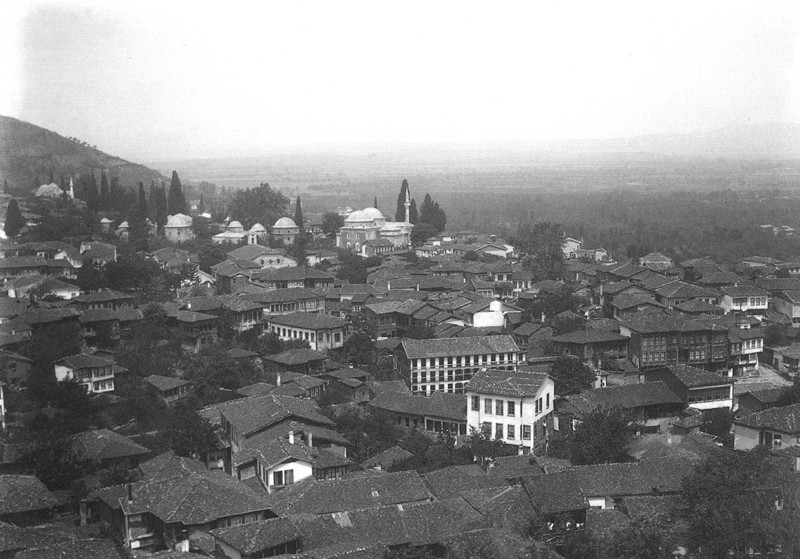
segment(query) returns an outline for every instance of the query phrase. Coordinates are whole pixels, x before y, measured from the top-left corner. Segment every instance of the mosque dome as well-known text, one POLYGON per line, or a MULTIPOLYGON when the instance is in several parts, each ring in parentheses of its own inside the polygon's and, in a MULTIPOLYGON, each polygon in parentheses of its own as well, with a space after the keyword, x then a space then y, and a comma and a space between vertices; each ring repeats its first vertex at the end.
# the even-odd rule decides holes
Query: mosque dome
POLYGON ((266 228, 262 225, 259 223, 255 223, 251 228, 249 232, 255 234, 261 233, 265 233, 266 232, 266 228))
POLYGON ((376 208, 372 207, 368 207, 361 211, 367 219, 374 220, 385 220, 384 215, 376 208))
POLYGON ((243 230, 243 226, 240 221, 234 220, 228 224, 227 229, 232 231, 236 231, 237 230, 241 231, 243 230))
POLYGON ((282 217, 276 221, 273 227, 276 228, 294 228, 298 227, 294 220, 288 217, 282 217))
POLYGON ((372 221, 375 219, 366 215, 364 211, 360 210, 356 210, 348 215, 346 219, 345 218, 345 223, 358 223, 372 221))

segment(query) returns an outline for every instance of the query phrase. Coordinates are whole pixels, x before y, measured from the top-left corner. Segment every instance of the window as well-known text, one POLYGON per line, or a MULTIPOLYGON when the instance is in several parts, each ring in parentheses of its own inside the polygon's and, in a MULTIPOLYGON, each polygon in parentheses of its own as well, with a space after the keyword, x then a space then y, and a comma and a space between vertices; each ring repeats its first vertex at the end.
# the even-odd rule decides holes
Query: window
POLYGON ((523 425, 522 428, 522 436, 523 440, 530 440, 531 438, 531 429, 530 425, 523 425))
POLYGON ((471 399, 472 404, 471 407, 472 411, 479 411, 480 407, 480 400, 478 396, 472 396, 471 399))
POLYGON ((496 424, 495 425, 495 439, 503 439, 503 432, 504 432, 502 423, 498 423, 496 424))
POLYGON ((488 436, 491 434, 491 423, 489 422, 483 422, 481 425, 481 431, 488 436))
POLYGON ((546 395, 546 402, 545 409, 549 409, 550 405, 550 395, 548 392, 546 395))
POLYGON ((507 427, 507 439, 511 440, 515 439, 515 426, 509 424, 507 427))
POLYGON ((513 401, 508 401, 507 404, 507 415, 512 417, 515 416, 515 402, 513 401))
POLYGON ((503 407, 504 401, 499 399, 495 400, 495 414, 498 415, 503 415, 503 407))
POLYGON ((484 413, 489 414, 493 413, 492 412, 492 400, 488 398, 484 398, 484 413))

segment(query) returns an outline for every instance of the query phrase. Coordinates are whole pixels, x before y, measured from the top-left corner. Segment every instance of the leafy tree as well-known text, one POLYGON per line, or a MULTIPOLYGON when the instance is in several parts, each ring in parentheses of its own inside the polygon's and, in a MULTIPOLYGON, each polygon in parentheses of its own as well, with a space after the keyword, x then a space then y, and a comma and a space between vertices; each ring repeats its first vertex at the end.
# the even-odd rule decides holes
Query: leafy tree
POLYGON ((507 456, 518 454, 516 448, 509 445, 504 444, 501 439, 493 439, 491 433, 488 429, 480 431, 472 427, 470 431, 470 440, 469 445, 472 453, 477 459, 481 465, 485 466, 496 457, 507 456))
POLYGON ((176 171, 173 169, 168 198, 168 215, 174 215, 180 213, 187 213, 187 209, 186 202, 179 177, 176 171))
POLYGON ((25 225, 25 220, 20 210, 16 199, 12 198, 8 204, 5 218, 4 229, 5 234, 10 238, 16 237, 25 225))
POLYGON ((336 425, 336 430, 353 443, 353 461, 361 462, 395 445, 400 438, 404 435, 392 415, 378 410, 366 410, 356 405, 350 404, 324 410, 336 425))
POLYGON ((218 448, 218 441, 215 429, 208 420, 199 416, 189 402, 185 400, 177 403, 171 411, 169 425, 166 433, 172 448, 178 456, 199 458, 218 448))
POLYGON ((672 559, 676 544, 673 540, 667 520, 661 516, 657 516, 650 518, 633 520, 629 525, 615 529, 606 547, 606 556, 618 559, 672 559))
POLYGON ((97 472, 98 480, 100 487, 107 487, 131 483, 138 481, 141 477, 136 470, 129 470, 125 464, 121 463, 106 468, 97 472))
POLYGON ((418 222, 421 223, 427 223, 433 226, 438 233, 444 230, 446 223, 446 216, 443 210, 439 207, 438 203, 434 203, 430 195, 431 194, 426 194, 420 210, 418 222))
POLYGON ((561 356, 553 363, 550 374, 553 378, 555 382, 555 392, 560 396, 565 396, 583 391, 590 388, 595 380, 595 376, 590 367, 585 364, 582 360, 574 356, 561 356))
POLYGON ((617 407, 612 408, 598 408, 589 414, 570 436, 571 460, 573 464, 597 464, 623 461, 627 459, 626 449, 634 438, 637 428, 626 411, 617 407))
POLYGON ((252 227, 256 222, 268 227, 285 214, 289 200, 279 191, 272 189, 268 183, 263 183, 257 188, 251 188, 237 191, 233 197, 228 207, 228 211, 232 219, 240 221, 247 228, 252 227))
POLYGON ((684 514, 689 526, 689 542, 692 550, 700 548, 703 556, 712 559, 728 558, 731 552, 737 557, 744 557, 748 548, 760 548, 766 543, 768 534, 766 527, 757 520, 770 517, 775 508, 775 493, 770 488, 777 473, 775 464, 763 448, 748 452, 719 452, 714 454, 698 467, 693 474, 684 480, 681 492, 684 514))
POLYGON ((438 231, 434 226, 428 223, 419 222, 413 228, 411 234, 411 241, 414 246, 421 246, 430 238, 436 235, 438 231))
POLYGON ((586 320, 579 316, 575 315, 576 316, 556 316, 552 319, 551 323, 557 335, 561 335, 584 328, 586 324, 586 320))
POLYGON ((335 212, 327 212, 323 215, 322 222, 322 232, 329 237, 333 238, 341 227, 344 225, 344 218, 335 212))
MULTIPOLYGON (((25 351, 26 356, 35 362, 42 362, 48 365, 68 355, 76 354, 80 351, 82 344, 78 323, 64 322, 62 323, 54 323, 38 327, 33 333, 25 351)), ((52 368, 48 371, 52 374, 52 368)))
POLYGON ((403 179, 401 186, 400 192, 398 196, 395 217, 395 222, 405 222, 405 207, 406 193, 409 187, 406 179, 403 179))
POLYGON ((800 403, 800 376, 794 375, 792 386, 785 387, 780 396, 776 405, 781 407, 784 406, 800 403))
POLYGON ((82 291, 95 291, 109 287, 109 282, 104 270, 99 264, 85 264, 78 269, 76 282, 82 291))
POLYGON ((302 236, 304 232, 303 217, 302 205, 301 201, 300 196, 297 196, 295 206, 294 220, 296 224, 300 230, 300 236, 302 236))
POLYGON ((523 260, 523 266, 527 269, 533 271, 535 276, 540 279, 558 279, 562 278, 563 258, 562 246, 564 235, 561 225, 545 222, 533 224, 525 223, 519 227, 516 238, 512 240, 528 257, 523 260))

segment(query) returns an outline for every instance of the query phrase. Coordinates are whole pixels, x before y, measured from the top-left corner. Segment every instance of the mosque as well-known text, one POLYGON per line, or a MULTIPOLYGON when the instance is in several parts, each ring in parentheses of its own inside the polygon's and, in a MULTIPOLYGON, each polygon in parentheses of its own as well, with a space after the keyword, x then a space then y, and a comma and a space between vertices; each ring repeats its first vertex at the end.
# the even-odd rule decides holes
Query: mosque
POLYGON ((388 221, 378 208, 371 207, 351 212, 346 218, 336 237, 336 246, 356 252, 364 256, 368 256, 392 250, 407 248, 411 242, 411 231, 414 225, 410 223, 410 192, 407 188, 404 205, 405 209, 405 222, 388 221))

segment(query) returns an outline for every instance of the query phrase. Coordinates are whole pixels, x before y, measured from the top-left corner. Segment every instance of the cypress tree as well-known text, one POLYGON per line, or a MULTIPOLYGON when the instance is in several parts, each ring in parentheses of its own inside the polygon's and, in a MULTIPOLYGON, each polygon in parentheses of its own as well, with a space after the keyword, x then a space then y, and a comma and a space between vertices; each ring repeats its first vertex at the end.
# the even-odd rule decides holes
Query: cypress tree
POLYGON ((294 220, 300 229, 301 235, 304 231, 302 206, 300 196, 298 196, 296 200, 294 220))
POLYGON ((102 209, 109 209, 111 200, 110 195, 110 189, 108 179, 105 170, 101 170, 100 193, 100 205, 102 209))
POLYGON ((186 207, 186 203, 180 180, 176 171, 173 170, 172 175, 168 198, 168 211, 169 215, 174 215, 180 213, 187 213, 186 207))
POLYGON ((9 238, 12 238, 19 234, 20 231, 25 224, 25 222, 16 200, 12 198, 8 205, 5 218, 4 231, 9 238))
POLYGON ((6 179, 4 179, 3 184, 4 193, 7 194, 11 193, 10 192, 8 184, 6 179))
POLYGON ((86 190, 86 200, 88 208, 93 211, 97 211, 99 209, 98 198, 99 198, 96 178, 92 168, 90 171, 90 178, 89 178, 86 190))
POLYGON ((200 198, 198 208, 198 212, 201 214, 205 213, 205 211, 204 196, 202 192, 200 194, 200 198))
POLYGON ((160 191, 159 189, 155 200, 156 222, 159 228, 163 229, 167 221, 167 198, 165 186, 162 180, 160 191))
POLYGON ((375 195, 373 207, 377 209, 378 205, 377 207, 377 198, 375 195))
POLYGON ((156 188, 154 180, 151 180, 151 183, 148 196, 149 202, 149 209, 148 216, 154 223, 158 223, 158 198, 159 196, 158 191, 156 188))
POLYGON ((415 199, 412 198, 410 202, 409 215, 409 222, 412 224, 416 224, 418 220, 418 213, 415 199))
POLYGON ((54 183, 54 179, 53 170, 51 166, 49 177, 49 181, 48 184, 52 184, 54 183))
POLYGON ((405 222, 405 205, 406 192, 408 189, 408 183, 406 179, 403 179, 400 192, 398 196, 396 212, 395 217, 395 221, 400 222, 405 222))
POLYGON ((139 188, 137 204, 137 211, 139 218, 143 220, 147 218, 148 214, 148 205, 143 184, 142 182, 139 182, 139 188))

